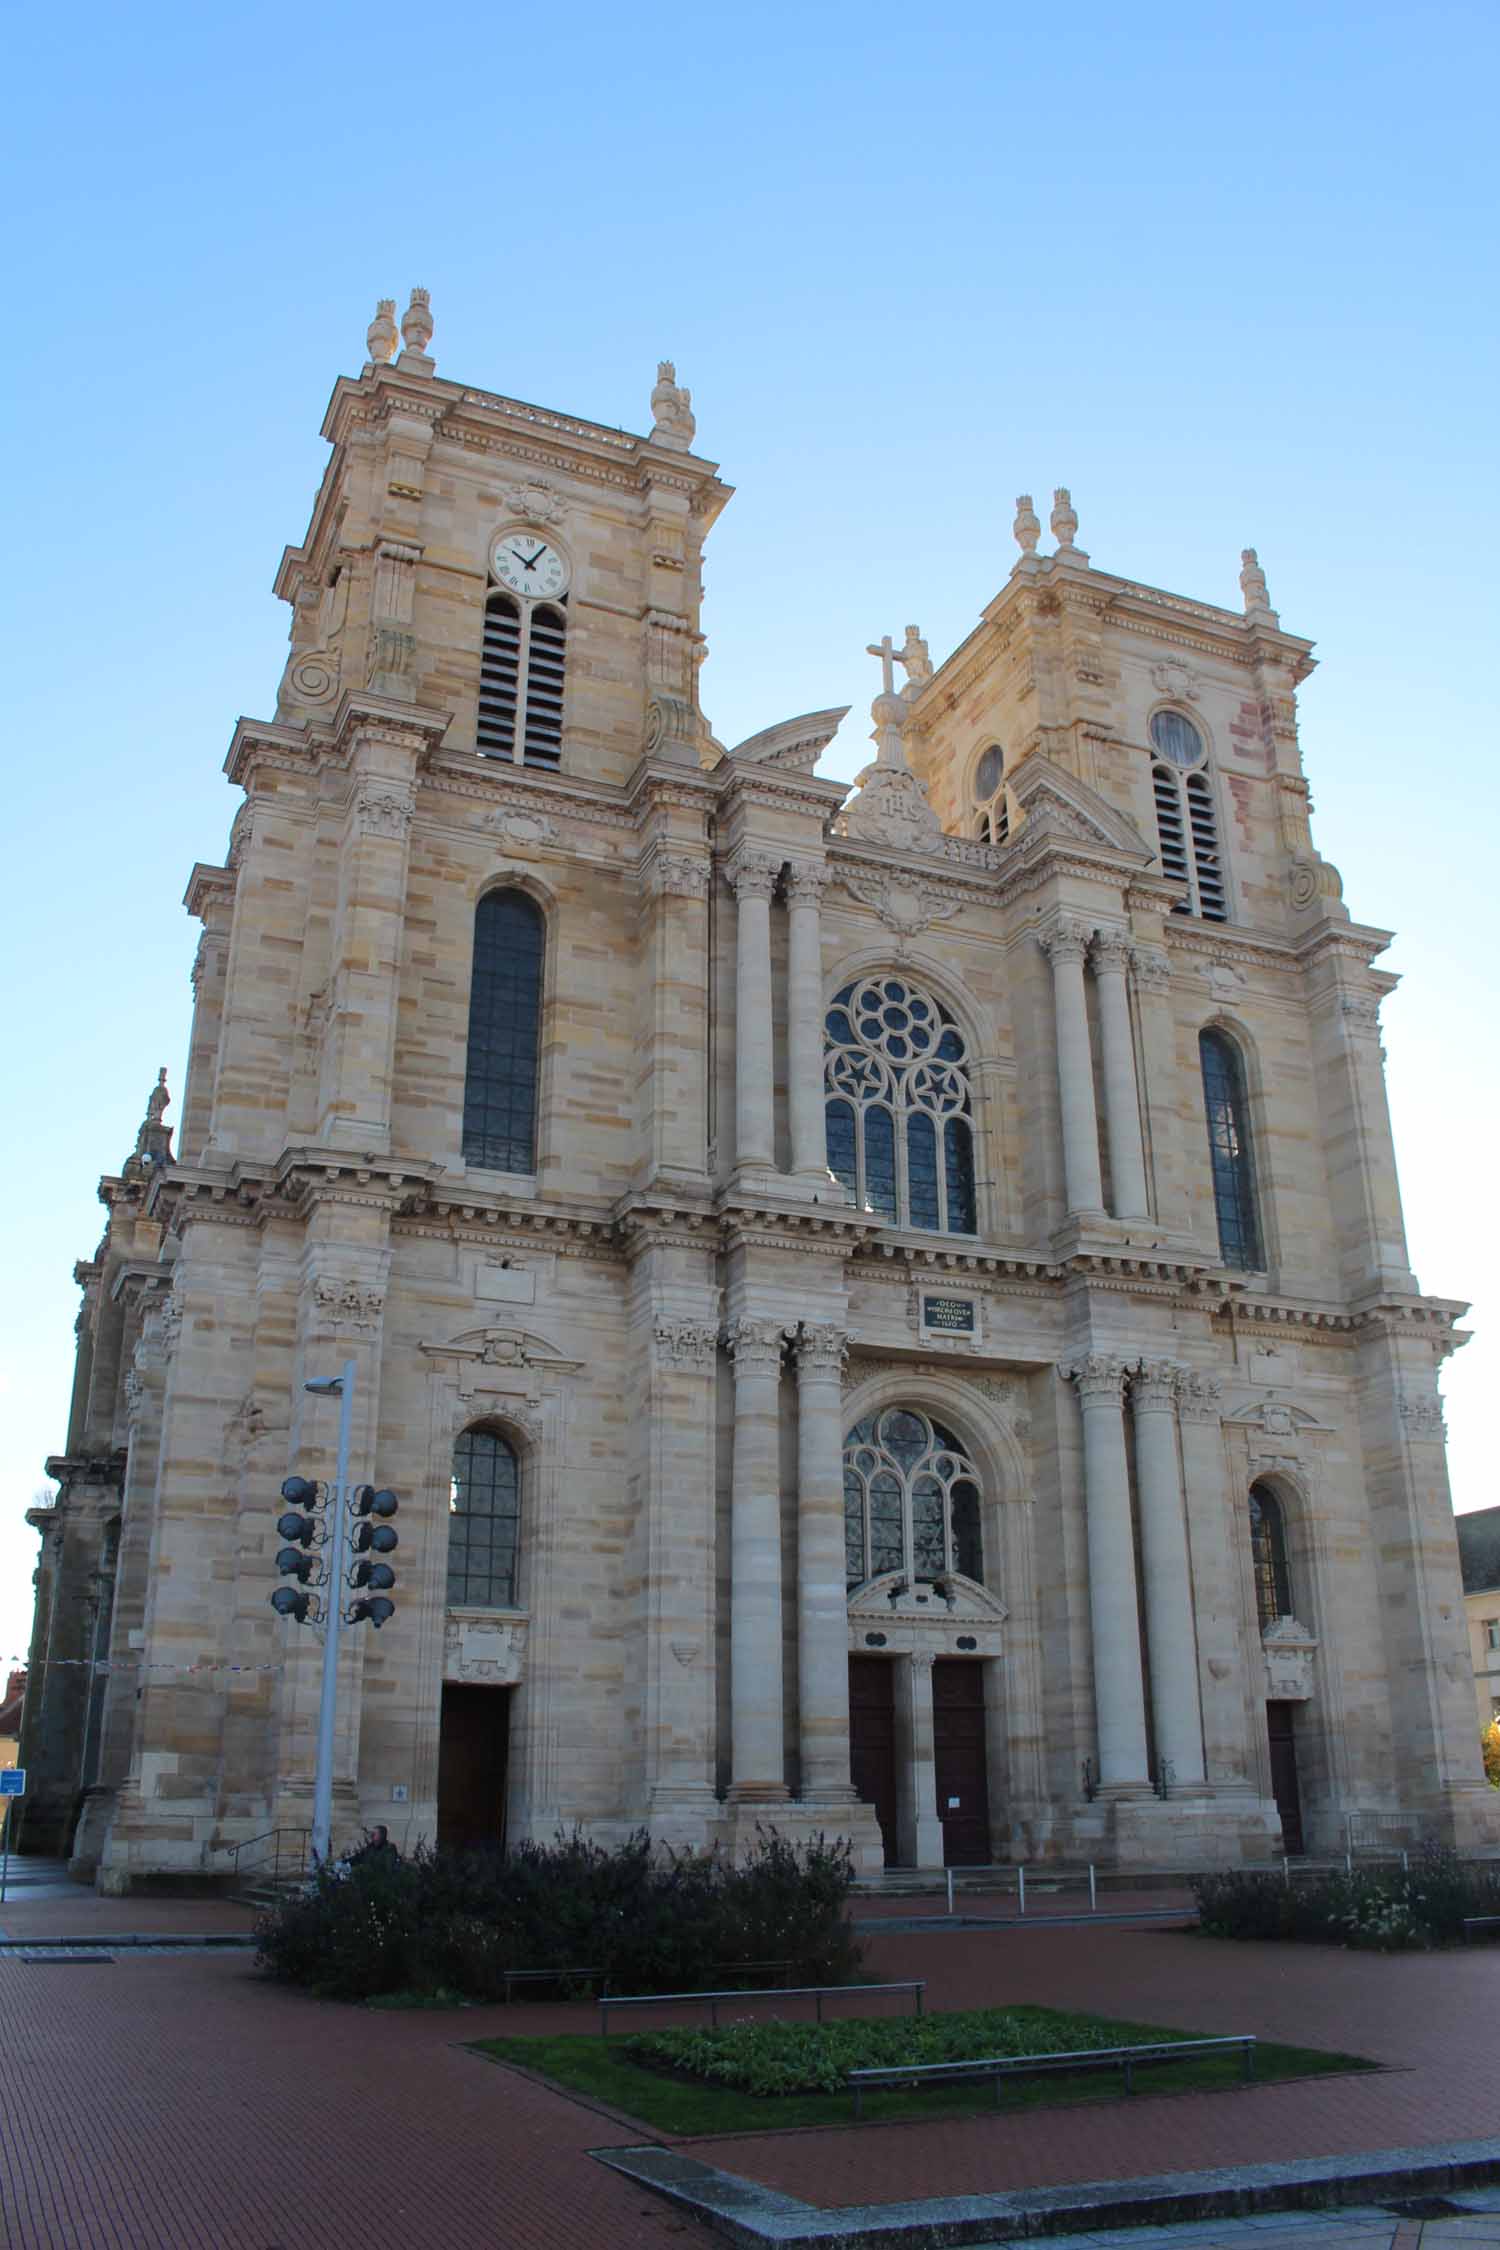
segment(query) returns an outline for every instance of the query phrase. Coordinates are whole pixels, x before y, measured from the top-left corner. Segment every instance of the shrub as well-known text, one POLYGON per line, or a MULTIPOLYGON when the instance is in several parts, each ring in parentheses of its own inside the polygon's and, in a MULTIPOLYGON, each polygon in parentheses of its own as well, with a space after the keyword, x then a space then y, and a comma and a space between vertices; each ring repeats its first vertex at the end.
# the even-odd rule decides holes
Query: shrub
POLYGON ((1451 1850, 1429 1843, 1413 1856, 1407 1869, 1355 1868, 1286 1882, 1280 1874, 1240 1872, 1193 1877, 1202 1932, 1228 1938, 1309 1941, 1391 1951, 1460 1942, 1465 1917, 1500 1911, 1500 1869, 1465 1866, 1451 1850))
POLYGON ((677 1853, 640 1833, 610 1852, 573 1833, 547 1846, 525 1843, 513 1851, 436 1852, 421 1846, 408 1860, 384 1857, 324 1870, 259 1921, 259 1965, 270 1975, 336 1998, 361 1999, 397 1992, 451 1992, 475 2000, 499 1998, 506 1969, 593 1970, 620 1990, 664 1990, 733 1982, 733 1965, 773 1960, 790 1962, 793 1983, 838 1983, 853 1978, 861 1954, 844 1912, 852 1871, 848 1847, 820 1838, 799 1848, 773 1831, 760 1831, 754 1855, 737 1866, 719 1854, 677 1853))
POLYGON ((1491 1785, 1500 1790, 1500 1717, 1496 1717, 1481 1733, 1481 1746, 1485 1776, 1491 1785))

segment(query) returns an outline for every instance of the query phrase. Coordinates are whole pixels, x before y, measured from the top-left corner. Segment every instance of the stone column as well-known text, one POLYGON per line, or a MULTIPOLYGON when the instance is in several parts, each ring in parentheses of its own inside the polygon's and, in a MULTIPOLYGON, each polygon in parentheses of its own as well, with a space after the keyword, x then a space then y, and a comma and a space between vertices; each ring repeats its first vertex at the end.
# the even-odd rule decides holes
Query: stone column
MULTIPOLYGON (((714 1487, 715 1393, 719 1324, 659 1311, 652 1322, 638 1437, 645 1471, 644 1573, 645 1711, 642 1746, 644 1786, 653 1836, 689 1846, 700 1842, 719 1809, 714 1792, 715 1726, 713 1657, 715 1605, 714 1513, 704 1498, 714 1487)), ((669 1287, 661 1271, 667 1256, 650 1252, 638 1266, 642 1291, 669 1287)))
POLYGON ((1172 1000, 1172 962, 1164 947, 1136 944, 1132 952, 1142 1063, 1141 1095, 1149 1139, 1154 1212, 1159 1226, 1181 1239, 1192 1233, 1192 1207, 1185 1160, 1183 1122, 1177 1106, 1176 1024, 1172 1000))
POLYGON ((847 1802, 855 1796, 850 1778, 849 1675, 842 1460, 841 1371, 848 1353, 845 1333, 834 1326, 802 1324, 796 1346, 798 1397, 798 1612, 801 1793, 804 1799, 847 1802))
POLYGON ((1145 1716, 1132 1519, 1123 1419, 1124 1362, 1102 1354, 1091 1354, 1065 1372, 1076 1380, 1083 1418, 1089 1588, 1100 1784, 1103 1789, 1142 1790, 1148 1787, 1145 1716))
POLYGON ((1205 1780, 1192 1580, 1177 1445, 1176 1414, 1176 1368, 1169 1362, 1143 1362, 1131 1377, 1154 1727, 1158 1762, 1170 1765, 1172 1784, 1178 1788, 1200 1787, 1205 1780))
POLYGON ((1251 1638, 1242 1614, 1236 1545, 1237 1513, 1228 1496, 1219 1379, 1205 1371, 1180 1369, 1176 1380, 1183 1480, 1191 1543, 1193 1588, 1208 1780, 1217 1787, 1249 1788, 1258 1772, 1258 1744, 1264 1729, 1264 1670, 1259 1638, 1251 1638))
POLYGON ((829 1178, 826 1149, 820 900, 830 878, 823 867, 793 864, 788 873, 789 931, 788 980, 788 1092, 792 1173, 826 1183, 829 1178))
POLYGON ((1037 940, 1052 965, 1057 1057, 1067 1203, 1069 1215, 1104 1216, 1095 1095, 1083 967, 1089 936, 1084 924, 1062 920, 1037 940))
POLYGON ((646 869, 646 890, 652 900, 649 943, 651 975, 643 1000, 642 1036, 646 1044, 642 1082, 642 1182, 702 1193, 706 1168, 707 1126, 707 903, 710 875, 707 857, 662 845, 646 869))
POLYGON ((1114 1216, 1123 1220, 1145 1218, 1148 1214, 1144 1154, 1134 1049, 1126 981, 1132 948, 1123 933, 1101 932, 1095 935, 1092 956, 1098 988, 1104 1073, 1107 1134, 1111 1168, 1114 1216))
POLYGON ((386 760, 390 771, 356 772, 340 848, 338 905, 335 917, 327 1017, 321 1057, 319 1138, 340 1146, 378 1153, 390 1148, 394 1048, 411 824, 414 804, 415 750, 404 760, 392 750, 386 760))
POLYGON ((727 1338, 735 1369, 731 1510, 731 1802, 777 1802, 787 1797, 784 1772, 779 1410, 779 1379, 784 1330, 776 1320, 745 1318, 738 1321, 727 1338))
POLYGON ((774 1168, 773 1092, 774 1086, 770 904, 779 871, 778 863, 766 854, 742 855, 728 871, 737 901, 736 962, 736 1166, 774 1168))
POLYGON ((930 1653, 918 1652, 896 1660, 895 1722, 898 1775, 898 1855, 901 1865, 939 1868, 943 1863, 943 1838, 936 1797, 932 1672, 934 1659, 930 1653))

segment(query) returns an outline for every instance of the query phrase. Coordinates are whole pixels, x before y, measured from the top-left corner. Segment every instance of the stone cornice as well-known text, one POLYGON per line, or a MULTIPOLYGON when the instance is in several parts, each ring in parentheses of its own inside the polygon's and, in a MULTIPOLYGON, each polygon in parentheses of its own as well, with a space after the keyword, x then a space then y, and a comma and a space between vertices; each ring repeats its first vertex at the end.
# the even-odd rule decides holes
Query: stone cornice
POLYGON ((216 903, 221 903, 226 907, 232 903, 236 882, 236 872, 226 866, 218 866, 200 862, 194 865, 185 890, 183 903, 190 916, 206 922, 216 903))
MULTIPOLYGON (((1394 932, 1373 926, 1331 920, 1322 922, 1295 943, 1295 956, 1304 967, 1311 967, 1329 959, 1345 959, 1366 968, 1393 942, 1394 932)), ((1387 984, 1388 972, 1381 972, 1382 990, 1391 990, 1399 980, 1392 976, 1387 984)))

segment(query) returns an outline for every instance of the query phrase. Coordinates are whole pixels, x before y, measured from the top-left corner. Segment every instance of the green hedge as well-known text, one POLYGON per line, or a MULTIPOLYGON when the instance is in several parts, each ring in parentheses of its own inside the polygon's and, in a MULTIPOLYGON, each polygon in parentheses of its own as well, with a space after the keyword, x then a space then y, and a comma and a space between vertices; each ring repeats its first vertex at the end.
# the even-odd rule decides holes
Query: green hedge
POLYGON ((1429 1845, 1413 1856, 1408 1870, 1355 1868, 1286 1881, 1281 1874, 1240 1872, 1196 1876, 1192 1881, 1204 1934, 1235 1939, 1274 1939, 1330 1943, 1389 1952, 1462 1942, 1465 1917, 1500 1913, 1500 1868, 1464 1866, 1452 1851, 1429 1845))
POLYGON ((408 1860, 376 1858, 340 1872, 324 1870, 257 1923, 258 1962, 267 1974, 332 1997, 361 2000, 401 1992, 480 2000, 503 1997, 503 1972, 512 1968, 597 1969, 619 1990, 669 1990, 735 1982, 729 1964, 787 1960, 796 1983, 839 1983, 853 1978, 861 1955, 844 1911, 853 1868, 846 1844, 819 1839, 799 1848, 773 1831, 760 1831, 754 1855, 737 1865, 718 1854, 680 1854, 653 1844, 643 1831, 612 1852, 573 1834, 547 1846, 526 1844, 509 1853, 416 1851, 408 1860))

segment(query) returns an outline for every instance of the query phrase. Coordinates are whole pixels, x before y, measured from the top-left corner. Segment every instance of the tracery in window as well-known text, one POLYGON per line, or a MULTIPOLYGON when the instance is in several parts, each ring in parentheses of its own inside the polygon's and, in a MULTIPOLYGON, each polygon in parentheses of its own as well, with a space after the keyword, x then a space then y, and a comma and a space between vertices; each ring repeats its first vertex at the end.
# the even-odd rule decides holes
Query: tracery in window
POLYGON ((1293 1615, 1282 1510, 1275 1492, 1264 1481, 1253 1484, 1249 1496, 1252 1560, 1259 1623, 1262 1633, 1279 1619, 1293 1615))
POLYGON ((1200 1033, 1199 1047, 1220 1256, 1225 1265, 1249 1271, 1261 1270, 1263 1260, 1256 1204, 1255 1175, 1243 1066, 1238 1049, 1224 1033, 1211 1030, 1200 1033))
POLYGON ((520 1505, 519 1459, 507 1438, 481 1427, 464 1431, 455 1444, 451 1479, 446 1601, 450 1606, 511 1607, 515 1603, 520 1505))
POLYGON ((1000 845, 1009 839, 1010 815, 1007 794, 1004 784, 1004 752, 998 744, 991 744, 981 755, 975 768, 973 790, 976 808, 973 818, 973 834, 982 841, 1000 845))
POLYGON ((545 933, 542 912, 524 892, 500 889, 483 896, 476 909, 463 1122, 462 1153, 467 1164, 524 1175, 535 1170, 539 1037, 545 933))
POLYGON ((567 595, 554 602, 521 601, 498 588, 490 593, 485 608, 476 744, 480 755, 556 770, 561 760, 567 595))
POLYGON ((963 1034, 946 1008, 904 978, 888 975, 857 980, 836 995, 825 1022, 826 1123, 830 1167, 862 1207, 910 1228, 972 1234, 977 1228, 972 1102, 963 1034))
POLYGON ((980 1484, 977 1473, 954 1434, 918 1409, 894 1406, 861 1420, 845 1439, 844 1472, 847 1586, 851 1589, 871 1578, 899 1571, 910 1581, 938 1582, 953 1572, 983 1584, 980 1484))
POLYGON ((1219 921, 1228 920, 1227 899, 1211 779, 1206 769, 1206 745, 1198 729, 1183 713, 1168 709, 1156 712, 1149 723, 1154 752, 1152 777, 1163 874, 1183 888, 1185 895, 1173 911, 1219 921))

